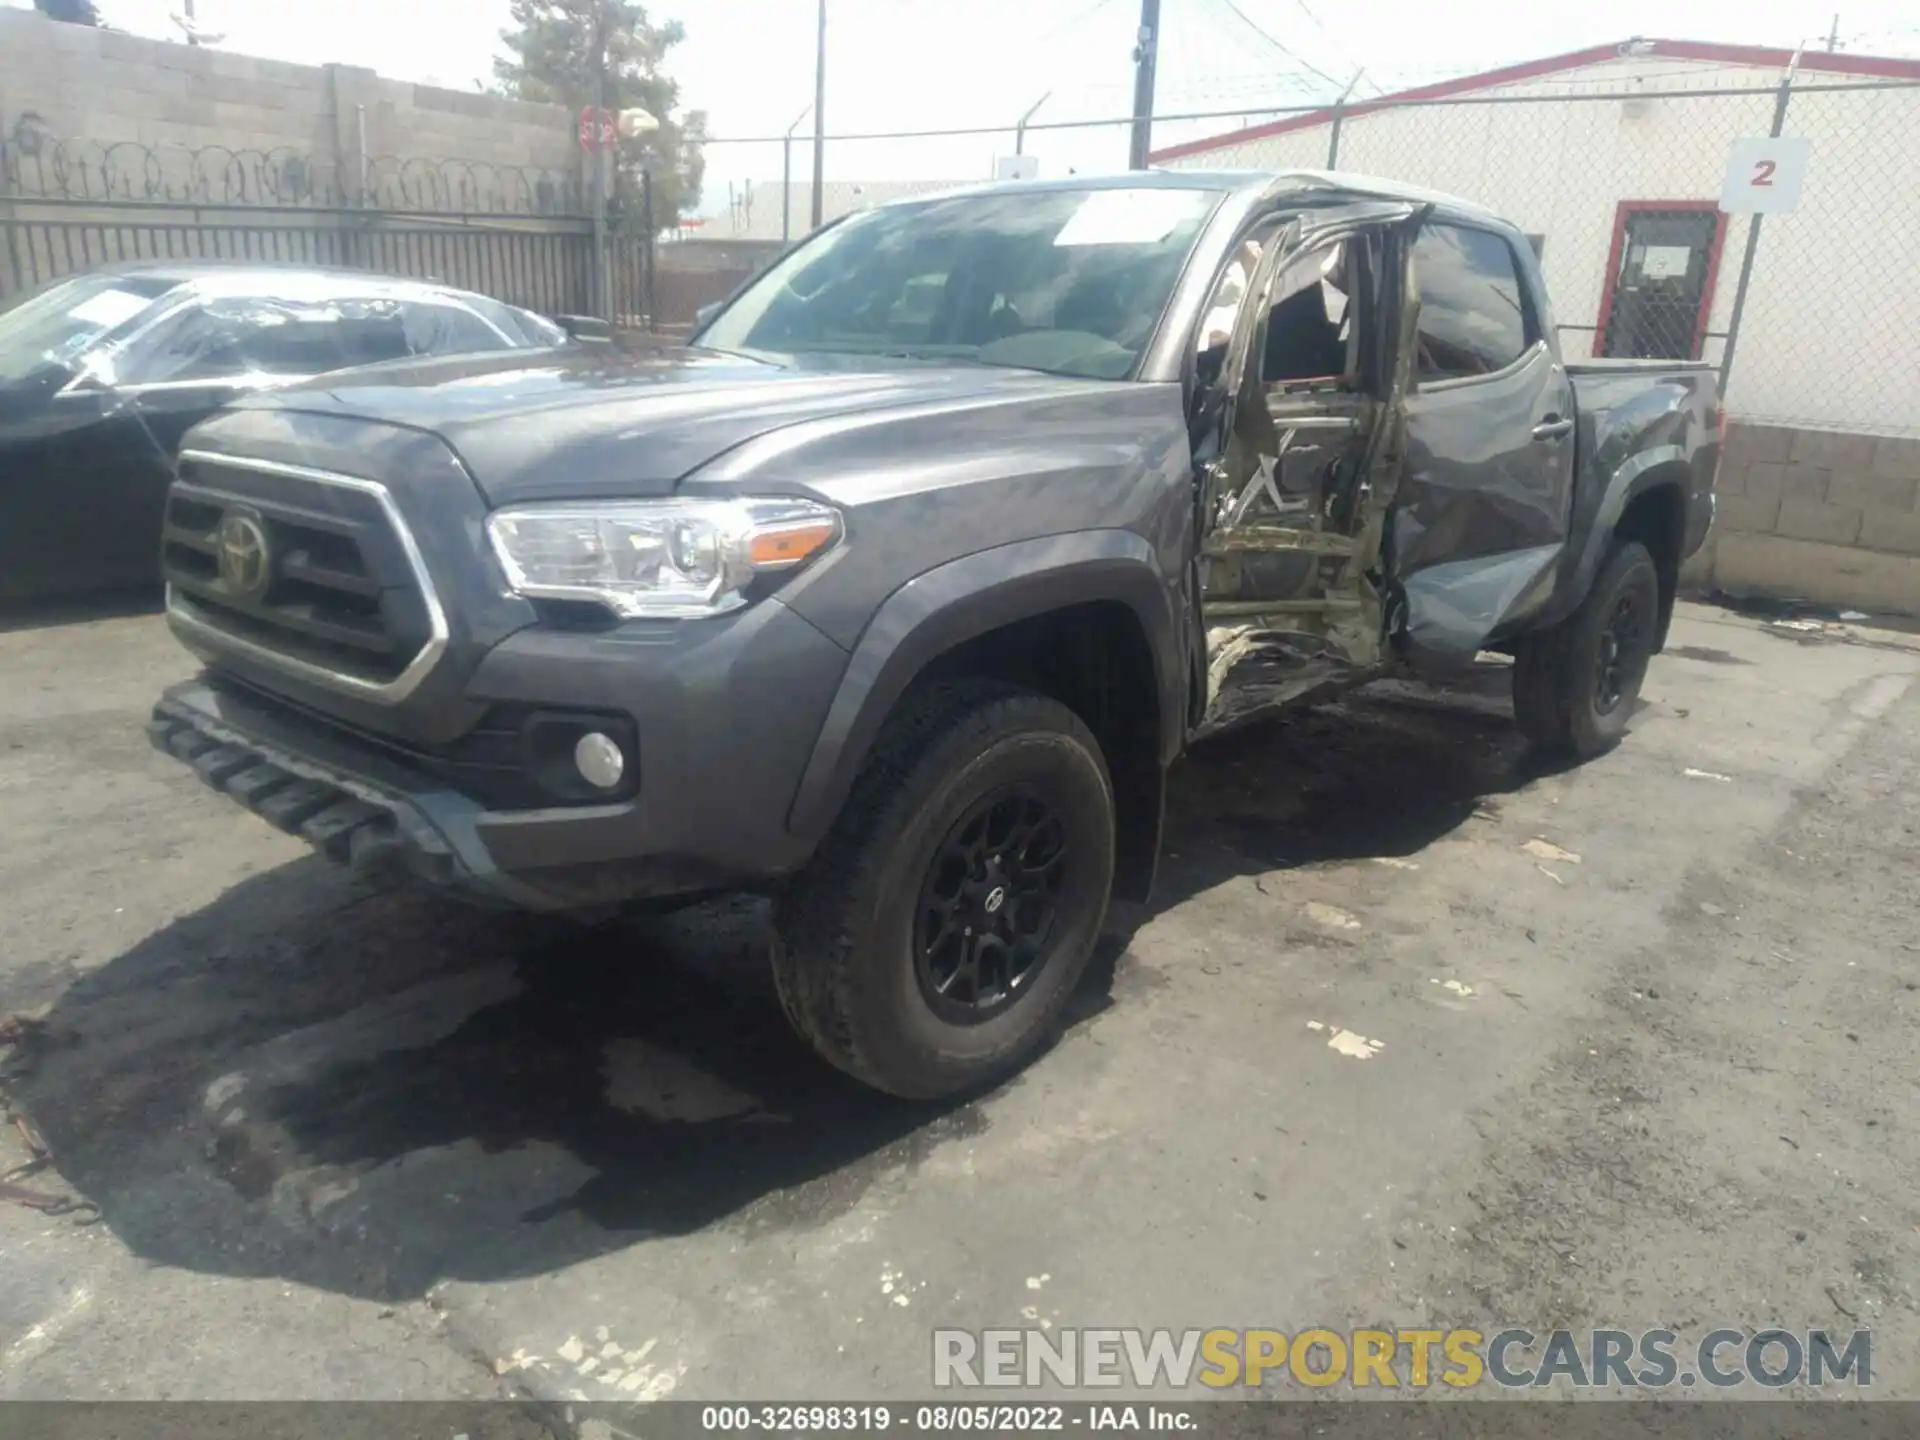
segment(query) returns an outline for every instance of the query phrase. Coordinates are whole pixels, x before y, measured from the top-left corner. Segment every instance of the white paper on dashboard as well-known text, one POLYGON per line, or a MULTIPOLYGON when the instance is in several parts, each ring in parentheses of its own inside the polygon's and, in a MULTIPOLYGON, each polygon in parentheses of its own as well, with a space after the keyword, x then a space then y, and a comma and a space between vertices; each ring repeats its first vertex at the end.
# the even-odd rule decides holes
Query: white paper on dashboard
POLYGON ((1144 189, 1099 190, 1088 195, 1053 239, 1054 246, 1150 244, 1165 240, 1181 221, 1196 213, 1206 197, 1193 191, 1144 189))
POLYGON ((118 290, 106 290, 92 296, 69 311, 69 317, 86 324, 110 329, 132 318, 146 308, 152 302, 149 298, 118 290))

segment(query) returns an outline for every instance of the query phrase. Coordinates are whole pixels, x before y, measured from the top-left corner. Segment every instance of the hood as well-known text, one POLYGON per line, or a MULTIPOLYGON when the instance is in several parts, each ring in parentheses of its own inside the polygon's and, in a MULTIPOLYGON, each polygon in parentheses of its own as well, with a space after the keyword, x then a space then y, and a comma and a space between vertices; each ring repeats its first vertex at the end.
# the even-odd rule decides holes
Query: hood
POLYGON ((452 446, 492 506, 543 499, 623 498, 667 493, 683 478, 737 445, 786 426, 895 406, 969 402, 998 393, 1023 396, 1085 387, 1085 381, 1014 370, 843 356, 806 356, 780 362, 693 348, 582 347, 365 367, 298 388, 253 396, 238 407, 363 418, 430 432, 452 446))

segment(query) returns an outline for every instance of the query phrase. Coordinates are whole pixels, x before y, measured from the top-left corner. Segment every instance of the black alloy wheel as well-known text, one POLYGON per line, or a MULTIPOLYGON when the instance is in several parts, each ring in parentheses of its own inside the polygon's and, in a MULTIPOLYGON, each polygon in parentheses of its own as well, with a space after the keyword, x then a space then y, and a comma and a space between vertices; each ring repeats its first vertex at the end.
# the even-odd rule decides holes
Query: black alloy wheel
POLYGON ((1637 541, 1615 541, 1581 605, 1561 624, 1521 637, 1514 654, 1513 693, 1516 720, 1521 731, 1537 746, 1583 759, 1601 754, 1618 742, 1637 707, 1639 693, 1657 645, 1662 601, 1660 578, 1648 550, 1637 541))
POLYGON ((1629 589, 1618 594, 1600 638, 1596 656, 1594 706, 1597 714, 1609 715, 1638 689, 1651 653, 1650 636, 1653 621, 1645 606, 1645 593, 1637 589, 1629 589))
POLYGON ((916 974, 924 996, 935 1012, 956 1024, 978 1023, 996 1015, 1024 995, 1047 960, 1062 885, 1072 861, 1065 823, 1053 802, 1035 788, 1024 785, 1004 788, 979 800, 949 832, 929 866, 921 888, 913 940, 916 974))
POLYGON ((866 1083, 895 1095, 926 1100, 977 1091, 1015 1071, 1049 1043, 1100 936, 1114 871, 1117 825, 1113 788, 1099 744, 1082 720, 1058 700, 984 676, 927 683, 905 697, 878 737, 842 811, 809 865, 776 893, 773 971, 781 1002, 796 1030, 823 1058, 866 1083))

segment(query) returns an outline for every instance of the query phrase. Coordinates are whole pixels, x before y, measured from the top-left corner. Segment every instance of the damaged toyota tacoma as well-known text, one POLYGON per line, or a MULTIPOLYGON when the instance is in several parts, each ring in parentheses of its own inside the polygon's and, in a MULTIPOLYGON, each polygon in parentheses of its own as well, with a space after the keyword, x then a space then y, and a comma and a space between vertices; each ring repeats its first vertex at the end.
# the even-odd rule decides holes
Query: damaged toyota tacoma
POLYGON ((776 986, 795 1028, 827 1060, 876 1087, 913 1098, 951 1094, 1008 1073, 1044 1042, 1089 959, 1112 895, 1145 900, 1154 875, 1169 765, 1197 736, 1379 676, 1456 673, 1486 649, 1510 652, 1518 726, 1536 743, 1586 757, 1617 741, 1668 626, 1680 565, 1707 533, 1720 418, 1713 374, 1701 364, 1566 362, 1534 253, 1516 228, 1470 203, 1350 175, 1155 173, 1002 186, 872 208, 815 233, 703 321, 688 347, 469 358, 373 367, 243 401, 189 433, 162 538, 171 627, 206 667, 157 703, 151 738, 217 788, 342 862, 389 867, 508 905, 586 912, 752 887, 774 897, 776 986))

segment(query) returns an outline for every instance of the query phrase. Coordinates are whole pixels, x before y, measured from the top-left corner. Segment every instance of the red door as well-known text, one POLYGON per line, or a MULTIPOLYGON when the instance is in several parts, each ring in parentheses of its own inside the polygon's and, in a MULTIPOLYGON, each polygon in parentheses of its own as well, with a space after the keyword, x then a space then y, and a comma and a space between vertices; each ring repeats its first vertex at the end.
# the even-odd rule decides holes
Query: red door
POLYGON ((1702 356, 1725 229, 1725 217, 1712 202, 1628 202, 1619 205, 1595 341, 1595 356, 1613 358, 1698 359, 1702 356))

